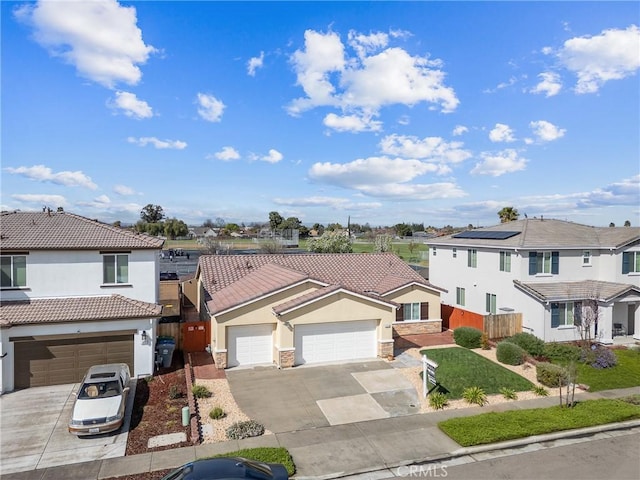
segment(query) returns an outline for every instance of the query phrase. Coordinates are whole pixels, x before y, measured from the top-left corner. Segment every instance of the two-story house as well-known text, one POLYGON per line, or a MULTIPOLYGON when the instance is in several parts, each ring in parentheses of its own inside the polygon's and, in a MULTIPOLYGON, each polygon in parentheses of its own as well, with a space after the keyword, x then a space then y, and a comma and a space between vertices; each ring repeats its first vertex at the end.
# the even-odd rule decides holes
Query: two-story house
POLYGON ((429 280, 447 290, 442 296, 443 303, 482 315, 519 312, 523 315, 523 329, 546 341, 568 341, 580 339, 577 324, 591 323, 591 335, 604 343, 611 343, 615 333, 626 333, 640 340, 640 227, 594 227, 561 220, 529 218, 489 227, 472 230, 429 240, 429 280))
POLYGON ((157 320, 161 314, 161 306, 157 305, 159 276, 159 254, 164 240, 139 234, 66 212, 19 212, 3 212, 0 216, 0 253, 1 271, 0 294, 0 384, 2 393, 26 387, 79 382, 90 365, 117 362, 126 362, 135 376, 151 375, 154 370, 154 342, 157 320))

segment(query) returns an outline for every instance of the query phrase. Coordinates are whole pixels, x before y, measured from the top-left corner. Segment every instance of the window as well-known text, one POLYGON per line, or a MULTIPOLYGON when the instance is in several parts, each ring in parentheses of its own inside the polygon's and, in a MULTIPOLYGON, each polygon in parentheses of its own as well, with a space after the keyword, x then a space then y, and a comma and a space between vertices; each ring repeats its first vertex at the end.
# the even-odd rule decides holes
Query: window
POLYGON ((496 295, 494 294, 487 293, 486 296, 486 311, 492 314, 496 314, 496 295))
POLYGON ((434 257, 435 255, 436 257, 437 253, 436 247, 432 247, 432 251, 434 257))
POLYGON ((407 303, 403 305, 403 320, 407 321, 414 320, 420 320, 420 303, 407 303))
POLYGON ((26 287, 26 255, 4 255, 0 257, 1 277, 0 286, 4 288, 26 287))
POLYGON ((529 275, 544 274, 559 274, 559 252, 548 252, 529 252, 529 275))
POLYGON ((111 255, 103 255, 103 284, 120 284, 129 282, 128 271, 128 254, 115 254, 111 255))
POLYGON ((640 252, 623 252, 622 272, 623 274, 634 273, 640 273, 640 252))
POLYGON ((506 251, 501 251, 500 254, 500 262, 499 267, 500 271, 506 272, 510 272, 511 270, 511 253, 506 251))
POLYGON ((551 303, 551 327, 556 328, 560 326, 567 326, 580 325, 582 316, 582 302, 568 302, 564 303, 551 303))
POLYGON ((468 252, 468 267, 475 268, 477 267, 477 250, 475 249, 469 249, 468 252))
POLYGON ((463 306, 465 306, 465 288, 457 287, 456 290, 456 304, 463 306))
POLYGON ((582 262, 583 266, 586 266, 591 265, 591 251, 589 250, 584 250, 582 256, 582 262))
POLYGON ((457 258, 457 248, 454 247, 452 250, 452 254, 453 258, 457 258))

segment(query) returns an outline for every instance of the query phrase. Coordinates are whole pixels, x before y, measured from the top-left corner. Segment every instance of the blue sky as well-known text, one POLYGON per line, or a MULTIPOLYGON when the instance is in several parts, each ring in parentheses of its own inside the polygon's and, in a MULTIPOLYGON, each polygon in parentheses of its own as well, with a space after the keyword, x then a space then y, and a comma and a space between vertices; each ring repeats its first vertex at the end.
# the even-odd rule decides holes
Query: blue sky
POLYGON ((123 2, 111 0, 75 2, 61 1, 2 2, 2 195, 2 210, 40 210, 44 205, 108 221, 136 222, 144 204, 161 204, 166 214, 194 225, 219 217, 231 222, 267 221, 270 210, 300 218, 305 224, 358 222, 379 226, 404 222, 438 226, 493 225, 502 206, 514 206, 522 214, 564 219, 597 226, 640 224, 640 12, 637 2, 123 2))

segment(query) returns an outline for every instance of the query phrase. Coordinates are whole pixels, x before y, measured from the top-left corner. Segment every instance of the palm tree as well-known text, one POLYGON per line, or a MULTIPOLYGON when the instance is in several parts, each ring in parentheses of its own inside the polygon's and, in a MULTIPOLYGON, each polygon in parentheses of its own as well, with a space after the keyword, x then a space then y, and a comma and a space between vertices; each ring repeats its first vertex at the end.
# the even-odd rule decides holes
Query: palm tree
POLYGON ((501 223, 505 223, 519 219, 519 214, 517 210, 513 207, 503 207, 498 213, 501 223))

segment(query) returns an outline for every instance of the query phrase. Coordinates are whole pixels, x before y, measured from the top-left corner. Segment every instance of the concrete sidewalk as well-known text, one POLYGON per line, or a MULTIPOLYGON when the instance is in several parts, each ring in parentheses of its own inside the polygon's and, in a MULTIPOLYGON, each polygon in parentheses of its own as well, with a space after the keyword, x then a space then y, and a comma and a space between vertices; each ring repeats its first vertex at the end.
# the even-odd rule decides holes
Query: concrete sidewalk
MULTIPOLYGON (((488 454, 492 451, 497 451, 566 438, 586 436, 613 430, 640 428, 640 420, 562 432, 470 448, 462 448, 438 429, 438 422, 453 417, 468 416, 494 411, 547 407, 557 405, 559 399, 552 397, 506 403, 498 405, 404 416, 269 435, 242 440, 200 445, 125 457, 108 459, 3 475, 2 480, 45 480, 54 479, 77 480, 93 480, 149 472, 176 467, 198 458, 227 453, 240 449, 258 447, 286 447, 291 454, 297 467, 296 479, 326 479, 377 471, 414 463, 454 461, 478 454, 488 454)), ((621 397, 640 393, 640 387, 578 394, 576 400, 621 397)))

